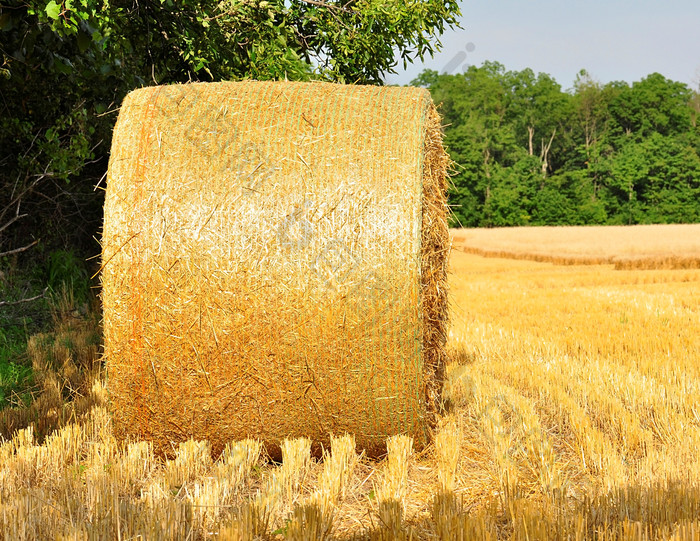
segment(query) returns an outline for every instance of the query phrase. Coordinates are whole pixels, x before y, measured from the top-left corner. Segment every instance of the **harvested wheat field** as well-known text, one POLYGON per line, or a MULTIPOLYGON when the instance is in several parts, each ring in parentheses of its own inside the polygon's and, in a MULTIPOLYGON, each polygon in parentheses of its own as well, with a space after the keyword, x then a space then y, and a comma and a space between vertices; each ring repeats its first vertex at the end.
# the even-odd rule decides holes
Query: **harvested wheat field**
POLYGON ((92 391, 93 411, 37 444, 28 430, 0 445, 0 539, 443 539, 602 539, 700 539, 700 283, 700 269, 616 270, 613 265, 569 265, 484 257, 453 250, 450 257, 451 319, 448 346, 451 356, 444 395, 448 401, 432 444, 420 453, 413 452, 409 439, 399 435, 388 441, 388 456, 377 461, 357 455, 352 437, 337 433, 323 461, 310 457, 311 441, 302 438, 281 442, 282 463, 269 462, 258 440, 229 442, 220 458, 212 461, 210 443, 190 440, 180 445, 173 461, 157 458, 148 442, 117 443, 104 405, 104 386, 98 379, 92 391))
POLYGON ((463 251, 490 257, 501 257, 550 262, 561 264, 591 264, 612 263, 619 269, 645 268, 649 269, 700 268, 700 224, 671 224, 665 225, 607 226, 538 227, 461 229, 453 230, 454 247, 463 251))

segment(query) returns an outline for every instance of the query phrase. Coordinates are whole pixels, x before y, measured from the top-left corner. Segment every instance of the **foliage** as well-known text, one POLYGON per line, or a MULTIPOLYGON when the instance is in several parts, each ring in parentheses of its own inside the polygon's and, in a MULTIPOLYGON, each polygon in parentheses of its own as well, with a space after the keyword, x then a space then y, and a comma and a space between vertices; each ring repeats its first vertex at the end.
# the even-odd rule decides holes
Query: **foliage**
POLYGON ((65 250, 57 250, 49 254, 45 282, 53 296, 64 294, 68 290, 78 304, 83 304, 89 301, 89 296, 90 281, 85 264, 73 252, 65 250))
POLYGON ((4 329, 0 327, 0 408, 11 403, 14 396, 23 391, 31 377, 31 368, 20 360, 25 348, 27 338, 26 334, 19 329, 15 328, 4 329))
POLYGON ((697 222, 700 218, 700 129, 697 123, 699 94, 656 73, 631 85, 618 82, 600 85, 582 70, 571 92, 565 92, 548 74, 534 74, 532 70, 508 71, 500 63, 486 62, 481 67, 471 66, 462 74, 448 75, 426 70, 412 83, 429 88, 435 100, 441 103, 446 126, 445 140, 457 168, 450 200, 455 210, 454 225, 487 226, 665 223, 697 222))

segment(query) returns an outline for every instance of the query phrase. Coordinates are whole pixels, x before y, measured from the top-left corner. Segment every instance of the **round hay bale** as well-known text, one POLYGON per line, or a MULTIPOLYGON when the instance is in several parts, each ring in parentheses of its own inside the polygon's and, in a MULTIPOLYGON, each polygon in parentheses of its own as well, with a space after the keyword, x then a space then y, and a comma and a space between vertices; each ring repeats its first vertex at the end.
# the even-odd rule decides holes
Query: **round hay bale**
POLYGON ((115 436, 151 440, 158 451, 169 455, 176 444, 191 437, 210 440, 215 454, 230 440, 259 438, 274 457, 283 438, 304 436, 326 446, 331 434, 355 433, 357 445, 373 456, 385 452, 387 436, 402 433, 412 436, 418 448, 428 443, 439 403, 443 375, 446 314, 446 264, 449 240, 445 191, 448 158, 442 146, 440 120, 426 89, 283 82, 230 82, 141 88, 125 98, 114 132, 104 212, 102 273, 106 368, 115 436))

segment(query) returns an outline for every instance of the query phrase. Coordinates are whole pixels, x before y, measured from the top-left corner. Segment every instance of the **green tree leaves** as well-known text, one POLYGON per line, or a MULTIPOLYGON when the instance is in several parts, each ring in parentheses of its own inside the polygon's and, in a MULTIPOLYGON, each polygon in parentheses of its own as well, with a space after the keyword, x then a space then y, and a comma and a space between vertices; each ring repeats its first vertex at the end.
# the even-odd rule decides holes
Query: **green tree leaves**
POLYGON ((471 67, 462 74, 446 76, 426 70, 412 83, 430 88, 435 101, 440 102, 447 126, 445 140, 457 166, 451 198, 455 216, 453 225, 488 226, 694 222, 700 220, 700 129, 697 122, 697 94, 684 85, 654 74, 632 85, 616 82, 605 85, 594 82, 584 70, 580 73, 571 92, 564 92, 550 76, 526 70, 509 72, 500 64, 487 62, 481 67, 471 67))
POLYGON ((46 6, 44 10, 49 18, 54 20, 58 20, 61 10, 60 6, 53 0, 51 0, 46 6))

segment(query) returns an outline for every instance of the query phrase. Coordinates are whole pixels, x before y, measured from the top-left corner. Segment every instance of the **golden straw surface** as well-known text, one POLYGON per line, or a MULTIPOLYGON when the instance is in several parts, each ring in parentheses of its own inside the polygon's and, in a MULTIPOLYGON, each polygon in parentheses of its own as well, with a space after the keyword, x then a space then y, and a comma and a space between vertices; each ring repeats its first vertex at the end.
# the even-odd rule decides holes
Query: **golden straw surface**
POLYGON ((419 449, 429 440, 439 402, 443 374, 446 313, 446 265, 449 240, 445 194, 447 157, 443 149, 439 118, 426 90, 286 82, 231 82, 150 87, 131 92, 123 103, 114 133, 105 206, 102 272, 106 363, 112 416, 117 437, 151 440, 159 452, 169 455, 190 437, 209 440, 216 455, 229 441, 258 437, 274 457, 283 438, 310 437, 317 453, 320 445, 328 446, 331 434, 355 433, 357 445, 371 455, 385 452, 388 435, 409 434, 419 449))

